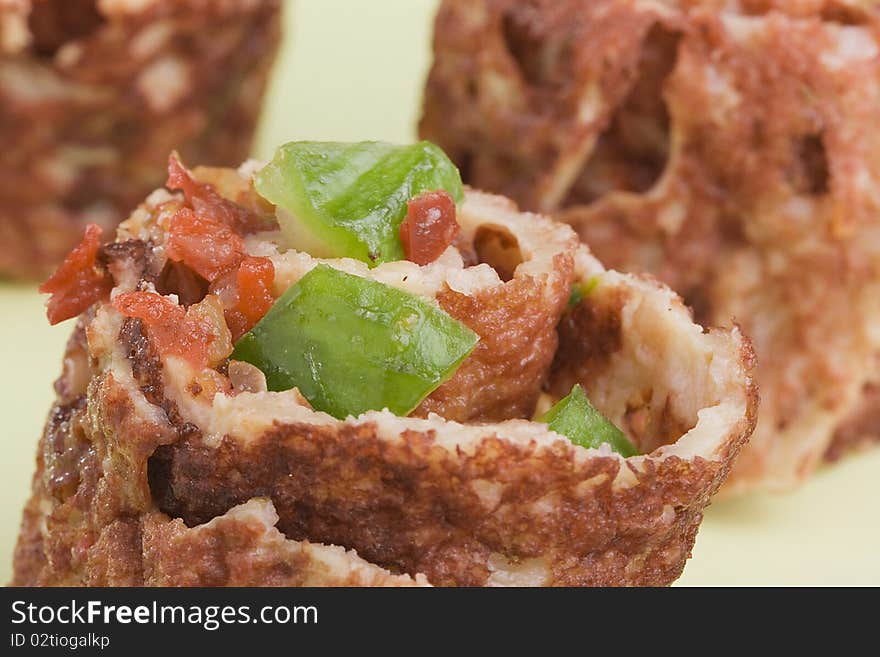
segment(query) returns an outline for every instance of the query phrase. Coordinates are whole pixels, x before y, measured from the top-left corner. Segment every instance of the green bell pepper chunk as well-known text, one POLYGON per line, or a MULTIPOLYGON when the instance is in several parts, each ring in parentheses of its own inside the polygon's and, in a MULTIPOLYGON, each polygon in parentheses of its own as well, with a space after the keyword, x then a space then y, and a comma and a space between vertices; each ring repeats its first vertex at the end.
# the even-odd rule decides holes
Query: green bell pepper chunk
POLYGON ((626 458, 639 453, 623 432, 601 414, 591 403, 580 385, 575 385, 569 395, 558 402, 539 420, 548 424, 549 429, 567 437, 575 444, 588 448, 595 448, 607 442, 613 450, 626 458))
POLYGON ((474 348, 479 338, 474 332, 438 307, 416 296, 381 283, 342 272, 326 265, 318 265, 282 295, 263 319, 237 342, 232 358, 253 364, 265 373, 269 390, 280 391, 297 387, 314 408, 340 418, 385 408, 400 416, 408 415, 435 389, 452 375, 474 348))
POLYGON ((271 162, 254 175, 254 184, 258 193, 279 208, 278 219, 282 231, 292 247, 318 257, 349 257, 364 261, 371 265, 405 259, 398 231, 407 213, 407 201, 425 191, 446 190, 459 204, 464 198, 462 182, 458 170, 441 149, 430 142, 423 141, 412 145, 399 146, 381 142, 341 143, 329 142, 291 142, 280 147, 271 162))
POLYGON ((601 281, 601 276, 597 275, 592 277, 587 282, 579 282, 572 285, 570 296, 567 306, 567 310, 571 310, 581 303, 581 301, 592 293, 601 281))

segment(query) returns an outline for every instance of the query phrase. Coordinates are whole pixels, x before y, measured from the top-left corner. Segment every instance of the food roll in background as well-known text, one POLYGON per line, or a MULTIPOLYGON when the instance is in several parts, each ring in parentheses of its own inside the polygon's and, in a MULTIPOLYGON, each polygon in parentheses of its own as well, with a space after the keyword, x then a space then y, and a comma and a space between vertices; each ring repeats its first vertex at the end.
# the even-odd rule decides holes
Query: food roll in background
MULTIPOLYGON (((706 507, 754 427, 757 400, 751 346, 738 329, 702 329, 671 290, 653 279, 605 270, 567 226, 519 210, 505 198, 453 188, 459 233, 424 264, 390 257, 381 262, 314 254, 291 247, 291 236, 301 240, 306 211, 292 217, 263 198, 266 171, 279 162, 288 182, 306 174, 279 155, 270 165, 186 170, 172 157, 168 189, 156 191, 120 226, 114 242, 102 247, 90 233, 51 280, 50 314, 56 321, 80 312, 56 387, 57 397, 38 450, 37 466, 16 552, 14 584, 23 585, 581 585, 667 585, 681 574, 706 507), (378 286, 396 298, 403 294, 424 317, 449 316, 474 337, 453 371, 410 412, 374 407, 359 413, 323 412, 325 390, 275 385, 290 352, 259 341, 283 323, 282 339, 297 338, 290 312, 318 279, 360 288, 359 314, 371 321, 391 310, 369 294, 378 286), (621 436, 589 446, 573 440, 544 415, 583 389, 604 417, 598 425, 621 436), (264 309, 240 326, 244 298, 258 299, 264 309), (65 290, 90 288, 95 303, 82 308, 65 290), (263 272, 262 287, 247 282, 254 271, 263 272), (225 258, 232 270, 215 269, 225 258), (270 345, 262 355, 249 348, 270 345)), ((346 149, 311 143, 284 153, 352 153, 361 161, 380 150, 378 186, 390 177, 387 158, 412 151, 366 145, 346 149)), ((339 321, 338 291, 328 287, 307 322, 339 321)), ((310 375, 320 376, 336 365, 308 348, 310 375)), ((429 327, 397 343, 425 354, 429 327)), ((365 353, 383 348, 364 333, 350 336, 365 353)), ((364 373, 351 367, 335 387, 356 386, 364 373)), ((330 339, 347 350, 343 322, 330 339)), ((349 172, 355 186, 369 174, 349 172)), ((411 317, 391 324, 405 331, 411 317)), ((379 206, 400 204, 389 196, 379 206)))
POLYGON ((248 155, 267 79, 280 37, 281 0, 0 0, 0 150, 3 154, 0 191, 0 276, 39 279, 49 274, 81 236, 87 221, 112 229, 152 190, 162 182, 167 154, 173 149, 203 164, 236 165, 248 155))
POLYGON ((752 488, 787 489, 803 480, 822 462, 880 438, 880 115, 880 2, 848 0, 744 0, 740 2, 634 1, 445 1, 436 18, 433 65, 426 88, 420 133, 445 148, 470 184, 510 196, 527 208, 550 213, 571 225, 605 265, 625 271, 649 271, 678 291, 703 325, 723 325, 733 320, 755 341, 762 403, 758 427, 727 485, 730 493, 752 488))

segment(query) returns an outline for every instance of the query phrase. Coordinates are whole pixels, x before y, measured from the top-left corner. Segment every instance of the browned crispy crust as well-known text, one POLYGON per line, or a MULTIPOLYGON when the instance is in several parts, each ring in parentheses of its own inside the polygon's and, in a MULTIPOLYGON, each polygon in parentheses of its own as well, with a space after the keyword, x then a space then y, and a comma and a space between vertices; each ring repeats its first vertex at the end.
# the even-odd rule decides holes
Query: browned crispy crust
MULTIPOLYGON (((147 461, 157 446, 177 435, 165 419, 139 417, 126 390, 107 373, 91 380, 88 407, 83 393, 66 402, 62 393, 52 412, 43 438, 33 485, 34 493, 24 510, 21 532, 14 556, 14 585, 39 586, 301 586, 409 586, 426 584, 425 579, 394 575, 340 549, 287 540, 274 526, 270 502, 254 500, 219 516, 201 527, 189 529, 180 520, 171 520, 155 508, 149 486, 147 461)), ((77 348, 75 340, 70 341, 68 355, 77 348)))
MULTIPOLYGON (((557 347, 556 327, 570 292, 570 283, 565 285, 566 276, 555 283, 555 302, 547 304, 539 284, 531 280, 519 280, 507 283, 502 293, 497 290, 485 290, 472 296, 459 293, 447 287, 438 294, 438 302, 450 315, 466 324, 480 336, 480 341, 472 354, 452 379, 433 392, 417 409, 417 415, 424 416, 431 412, 460 421, 488 421, 516 417, 531 417, 557 347)), ((570 263, 563 263, 560 267, 570 269, 570 263)))
POLYGON ((431 435, 407 433, 399 445, 385 446, 370 428, 342 431, 315 431, 307 427, 285 426, 244 449, 228 439, 216 450, 185 442, 157 458, 169 469, 169 482, 170 512, 195 524, 263 490, 285 507, 279 526, 288 535, 355 547, 365 558, 399 572, 423 572, 434 585, 478 586, 488 583, 492 555, 498 553, 518 562, 539 558, 551 564, 546 583, 557 585, 655 585, 669 583, 680 575, 713 485, 721 476, 721 463, 686 463, 674 457, 639 477, 638 494, 612 493, 610 484, 620 466, 616 459, 594 459, 587 464, 576 464, 571 449, 519 449, 499 439, 485 439, 473 456, 457 457, 431 448, 431 435), (461 481, 504 479, 501 494, 505 508, 489 515, 478 495, 461 481), (668 526, 658 521, 660 508, 644 504, 644 497, 657 498, 683 509, 668 526), (578 494, 578 485, 597 476, 610 483, 602 493, 578 494), (527 510, 548 494, 552 490, 554 510, 527 510), (613 518, 603 519, 603 503, 615 508, 613 518), (237 474, 234 485, 228 485, 233 472, 237 474), (638 568, 627 567, 643 559, 638 568))
POLYGON ((424 586, 428 583, 423 577, 412 578, 406 575, 396 575, 370 564, 342 549, 289 540, 269 523, 275 520, 269 500, 251 500, 199 527, 190 529, 180 519, 171 520, 162 513, 151 513, 143 520, 143 543, 144 583, 153 586, 389 586, 401 587, 424 586), (266 519, 267 509, 272 517, 266 519))
MULTIPOLYGON (((605 449, 587 451, 536 423, 520 420, 489 424, 458 425, 438 417, 397 419, 385 410, 341 421, 313 412, 288 393, 236 393, 207 399, 190 382, 198 373, 178 359, 161 359, 139 321, 121 318, 109 304, 101 303, 84 315, 70 340, 55 405, 41 442, 32 497, 25 511, 15 562, 16 585, 331 585, 665 585, 681 575, 706 506, 753 429, 757 402, 751 347, 738 331, 702 332, 676 296, 657 282, 605 271, 584 247, 565 254, 563 281, 592 281, 590 293, 564 319, 547 388, 553 391, 577 381, 585 386, 598 406, 629 433, 646 455, 625 460, 605 449)), ((119 292, 155 282, 164 260, 161 237, 146 205, 121 227, 119 243, 103 253, 119 292)), ((506 201, 470 191, 462 211, 513 228, 524 218, 506 201)), ((547 244, 568 228, 538 221, 547 244)), ((471 308, 477 315, 509 312, 491 304, 471 308)), ((533 263, 516 270, 555 274, 533 263)), ((536 279, 517 272, 510 283, 536 279)), ((519 309, 517 297, 500 295, 519 309)))
POLYGON ((481 337, 473 352, 450 380, 431 393, 414 413, 421 418, 432 412, 457 421, 495 421, 513 418, 531 418, 557 349, 558 339, 556 329, 569 298, 574 276, 571 253, 562 249, 548 263, 555 275, 551 280, 537 280, 533 277, 517 276, 496 288, 488 288, 471 295, 460 293, 446 286, 438 293, 437 300, 450 315, 464 323, 481 337))
POLYGON ((680 292, 704 325, 726 325, 734 318, 755 341, 763 403, 760 424, 734 472, 730 489, 787 488, 806 477, 823 459, 879 433, 871 382, 878 378, 878 336, 871 326, 880 320, 880 131, 880 4, 853 0, 758 0, 738 3, 738 10, 723 2, 571 1, 446 0, 438 13, 434 40, 435 62, 427 84, 421 134, 448 149, 470 184, 506 194, 529 207, 551 212, 572 225, 601 260, 614 269, 651 272, 680 292))
POLYGON ((218 165, 235 165, 247 156, 268 75, 280 37, 280 0, 153 0, 134 12, 119 0, 22 0, 0 6, 0 146, 4 163, 0 186, 0 275, 39 278, 49 274, 81 236, 86 222, 96 222, 109 229, 124 219, 148 192, 162 183, 167 155, 173 148, 192 161, 218 165))
MULTIPOLYGON (((612 483, 624 463, 613 457, 578 461, 571 446, 557 443, 550 448, 514 445, 494 435, 482 440, 473 454, 451 453, 436 447, 432 434, 406 431, 394 445, 378 436, 375 424, 354 427, 320 429, 306 425, 285 425, 244 444, 226 436, 220 445, 208 447, 197 433, 156 453, 154 488, 162 508, 192 524, 203 522, 258 493, 271 496, 281 510, 279 526, 288 536, 356 547, 360 555, 395 572, 423 572, 434 585, 479 586, 490 581, 494 557, 521 564, 539 560, 547 570, 540 582, 559 586, 668 584, 680 575, 702 518, 702 510, 729 470, 742 441, 730 441, 720 462, 672 457, 646 466, 631 489, 619 490, 612 483), (497 482, 496 501, 490 509, 473 488, 462 484, 476 481, 497 482)), ((747 435, 754 426, 758 395, 752 387, 747 414, 738 430, 747 435)), ((742 360, 749 368, 753 360, 750 347, 744 342, 742 360)), ((602 342, 604 336, 582 333, 581 340, 602 342)))

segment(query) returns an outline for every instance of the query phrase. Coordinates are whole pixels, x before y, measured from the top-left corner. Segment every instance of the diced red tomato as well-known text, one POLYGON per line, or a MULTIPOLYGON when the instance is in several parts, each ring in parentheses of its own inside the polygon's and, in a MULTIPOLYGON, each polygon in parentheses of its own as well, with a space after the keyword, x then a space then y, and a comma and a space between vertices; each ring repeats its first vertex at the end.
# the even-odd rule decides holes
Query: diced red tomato
POLYGON ((95 224, 88 224, 83 239, 69 254, 57 270, 38 290, 42 293, 52 294, 47 305, 47 314, 50 324, 54 325, 80 314, 99 300, 107 296, 112 288, 112 280, 108 273, 97 266, 97 255, 101 245, 101 228, 95 224))
POLYGON ((198 368, 216 365, 231 352, 231 343, 228 331, 223 322, 222 309, 218 301, 212 296, 186 310, 168 297, 152 292, 136 291, 118 295, 113 302, 114 307, 125 316, 142 320, 159 353, 164 356, 172 355, 182 357, 198 368))
POLYGON ((169 161, 168 188, 182 190, 192 207, 180 208, 169 221, 166 253, 169 259, 181 263, 209 282, 211 295, 186 309, 169 298, 152 292, 132 292, 120 295, 114 301, 114 306, 124 315, 141 319, 145 324, 156 347, 162 354, 182 356, 197 367, 215 366, 230 354, 232 341, 251 329, 265 314, 274 302, 271 292, 275 272, 271 259, 247 255, 239 231, 248 220, 244 214, 253 214, 218 195, 211 185, 200 183, 192 177, 173 154, 169 161))
POLYGON ((196 361, 202 360, 201 351, 205 348, 201 345, 204 335, 191 335, 184 323, 187 311, 171 299, 153 292, 135 291, 118 295, 113 301, 113 305, 122 315, 140 319, 145 324, 154 343, 161 354, 172 354, 182 356, 191 356, 196 361))
POLYGON ((168 161, 168 177, 166 185, 169 190, 181 190, 189 203, 198 191, 198 183, 193 179, 180 160, 176 152, 170 155, 168 161))
POLYGON ((252 326, 262 319, 274 303, 274 298, 271 293, 271 287, 275 276, 274 265, 270 259, 261 257, 248 257, 243 260, 237 273, 238 295, 237 309, 244 314, 252 326))
POLYGON ((407 215, 400 227, 400 237, 407 259, 419 265, 426 265, 437 259, 454 241, 460 229, 456 219, 456 209, 454 200, 445 190, 423 192, 409 201, 407 215))
POLYGON ((195 180, 183 165, 175 152, 169 158, 167 187, 172 190, 179 190, 183 192, 187 200, 197 215, 224 224, 241 235, 267 228, 266 221, 250 210, 221 196, 212 185, 195 180))
POLYGON ((252 329, 270 309, 275 300, 271 293, 271 289, 275 273, 272 261, 267 258, 246 256, 236 271, 227 273, 212 284, 211 291, 221 299, 226 309, 225 316, 234 341, 252 329))
POLYGON ((240 236, 226 224, 198 214, 188 208, 180 208, 172 218, 169 225, 166 251, 169 258, 185 264, 208 281, 213 281, 224 273, 237 267, 245 256, 244 244, 240 236))
POLYGON ((138 291, 119 295, 112 304, 124 315, 141 319, 156 348, 162 356, 175 356, 183 358, 195 368, 187 389, 193 396, 211 400, 216 393, 229 393, 232 387, 228 379, 213 369, 231 354, 233 348, 230 333, 224 321, 222 305, 216 296, 208 295, 204 300, 185 309, 167 297, 151 292, 138 291))

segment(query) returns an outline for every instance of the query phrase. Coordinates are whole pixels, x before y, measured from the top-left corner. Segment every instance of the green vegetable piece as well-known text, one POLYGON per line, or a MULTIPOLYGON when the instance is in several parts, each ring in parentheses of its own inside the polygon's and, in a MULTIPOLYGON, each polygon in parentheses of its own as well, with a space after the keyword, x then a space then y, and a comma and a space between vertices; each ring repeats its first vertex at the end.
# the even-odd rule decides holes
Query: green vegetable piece
POLYGON ((558 402, 544 415, 541 421, 547 423, 550 429, 568 438, 575 444, 589 448, 595 448, 604 443, 608 443, 614 451, 627 458, 639 453, 623 432, 601 414, 591 403, 580 385, 575 385, 569 395, 558 402))
POLYGON ((598 275, 592 277, 587 281, 573 284, 567 306, 567 310, 570 310, 574 308, 596 288, 600 282, 601 277, 598 275))
POLYGON ((325 265, 318 265, 283 294, 262 320, 236 344, 232 358, 249 362, 265 372, 269 390, 277 391, 297 387, 315 408, 339 418, 385 408, 400 416, 408 415, 429 394, 452 375, 477 344, 478 335, 439 308, 416 296, 377 282, 345 273, 325 265))
POLYGON ((423 141, 412 145, 399 146, 381 142, 343 143, 327 142, 291 142, 280 147, 271 162, 255 174, 254 181, 257 192, 280 209, 278 217, 282 231, 292 247, 318 257, 351 257, 373 265, 390 261, 401 260, 405 257, 399 234, 399 228, 407 213, 407 201, 425 191, 446 190, 459 204, 464 198, 462 182, 458 170, 440 148, 429 142, 423 141))

